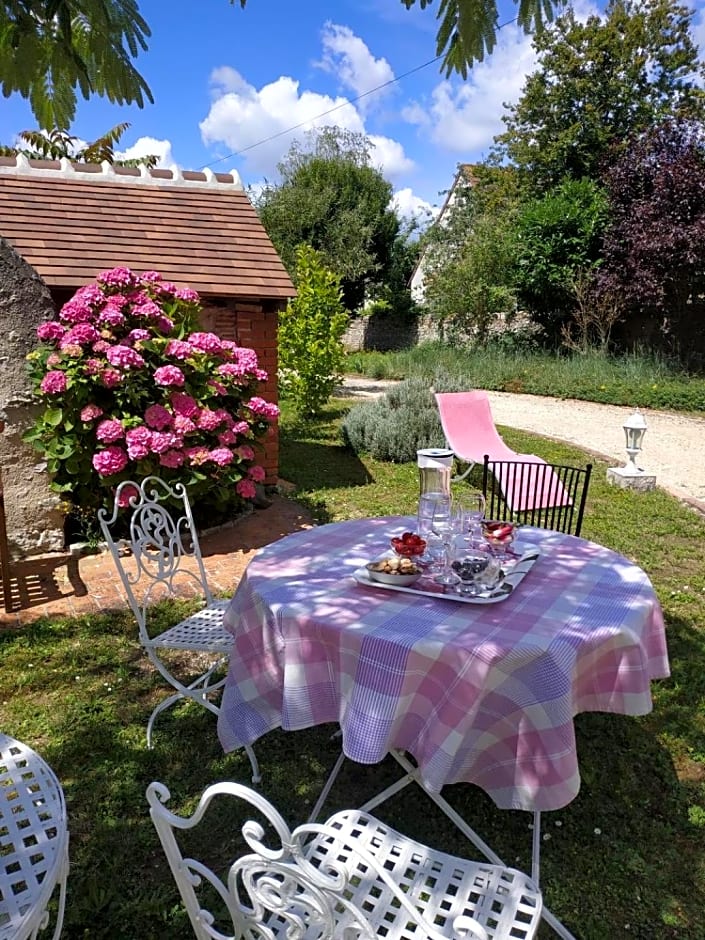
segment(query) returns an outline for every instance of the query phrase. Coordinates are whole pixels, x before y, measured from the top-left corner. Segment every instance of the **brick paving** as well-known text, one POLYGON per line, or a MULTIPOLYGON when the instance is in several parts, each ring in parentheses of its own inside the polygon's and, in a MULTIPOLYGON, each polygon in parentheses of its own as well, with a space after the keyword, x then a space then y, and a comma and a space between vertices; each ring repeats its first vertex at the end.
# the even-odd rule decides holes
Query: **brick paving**
MULTIPOLYGON (((112 557, 106 552, 77 558, 67 555, 52 556, 15 562, 12 567, 12 609, 9 614, 0 607, 0 628, 18 627, 40 617, 88 614, 126 606, 126 599, 112 557)), ((311 517, 299 504, 280 495, 275 495, 269 508, 255 510, 249 515, 217 530, 209 532, 199 539, 210 586, 214 593, 233 592, 250 559, 259 548, 288 534, 311 525, 311 517)))

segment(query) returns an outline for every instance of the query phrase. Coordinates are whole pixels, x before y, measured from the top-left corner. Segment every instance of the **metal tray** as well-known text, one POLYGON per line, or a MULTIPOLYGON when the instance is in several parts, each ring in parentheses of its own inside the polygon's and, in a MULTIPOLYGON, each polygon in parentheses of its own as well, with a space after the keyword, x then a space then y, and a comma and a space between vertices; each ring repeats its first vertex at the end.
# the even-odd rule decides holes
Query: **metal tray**
POLYGON ((470 604, 494 604, 506 600, 515 590, 541 555, 535 550, 531 550, 520 557, 503 572, 503 579, 498 586, 491 590, 474 596, 464 596, 435 583, 429 578, 424 577, 410 586, 403 586, 378 582, 371 579, 365 567, 357 569, 352 575, 356 582, 364 586, 382 590, 393 591, 470 604))

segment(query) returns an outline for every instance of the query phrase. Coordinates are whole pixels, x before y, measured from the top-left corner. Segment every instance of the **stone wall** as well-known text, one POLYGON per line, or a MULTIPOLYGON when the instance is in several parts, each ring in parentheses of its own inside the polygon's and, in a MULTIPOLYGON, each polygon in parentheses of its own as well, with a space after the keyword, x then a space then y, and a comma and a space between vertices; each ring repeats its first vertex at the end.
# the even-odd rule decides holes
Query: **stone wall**
POLYGON ((386 311, 352 318, 347 330, 343 337, 343 344, 347 352, 368 351, 390 351, 411 348, 421 343, 438 338, 438 332, 434 321, 427 317, 410 314, 396 314, 386 311))
POLYGON ((63 516, 57 509, 59 498, 49 490, 46 467, 39 453, 22 442, 21 437, 35 419, 39 406, 34 403, 31 385, 26 368, 26 356, 36 345, 36 326, 56 315, 50 292, 35 270, 20 257, 7 242, 0 238, 0 313, 3 341, 0 353, 0 420, 5 424, 0 439, 0 467, 2 471, 9 546, 12 556, 21 557, 62 550, 64 543, 63 516))
MULTIPOLYGON (((256 351, 260 367, 267 371, 268 379, 262 386, 260 395, 267 400, 278 403, 277 375, 278 371, 277 346, 278 311, 283 305, 273 301, 262 301, 210 300, 203 298, 202 303, 201 323, 204 329, 256 351)), ((278 428, 276 423, 271 426, 269 434, 264 442, 264 452, 260 461, 266 472, 265 484, 276 484, 278 477, 278 457, 279 449, 278 428)))

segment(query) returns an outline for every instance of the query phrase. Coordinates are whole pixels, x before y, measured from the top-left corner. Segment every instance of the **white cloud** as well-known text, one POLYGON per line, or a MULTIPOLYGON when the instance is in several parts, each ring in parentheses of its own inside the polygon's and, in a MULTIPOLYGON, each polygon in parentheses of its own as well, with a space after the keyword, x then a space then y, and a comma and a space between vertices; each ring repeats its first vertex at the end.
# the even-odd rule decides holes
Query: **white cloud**
POLYGON ((504 130, 501 117, 504 112, 504 103, 514 103, 518 98, 527 75, 536 66, 536 56, 531 44, 531 39, 515 28, 503 30, 499 35, 499 41, 492 54, 483 62, 475 65, 464 83, 445 81, 436 86, 432 93, 431 102, 424 108, 417 102, 404 110, 403 117, 408 121, 424 128, 434 142, 445 150, 466 155, 483 151, 491 145, 495 135, 504 130))
MULTIPOLYGON (((333 24, 329 21, 325 25, 322 37, 324 58, 316 64, 321 68, 337 77, 343 86, 353 91, 356 98, 394 79, 394 72, 385 58, 375 58, 364 41, 354 34, 350 27, 333 24)), ((363 112, 378 102, 389 89, 388 87, 361 99, 359 106, 363 112)))
POLYGON ((156 167, 162 169, 172 169, 177 166, 176 162, 173 157, 171 140, 161 140, 146 136, 140 138, 131 146, 123 151, 116 151, 116 156, 120 159, 134 159, 150 155, 155 155, 159 158, 156 167))
POLYGON ((420 225, 425 226, 435 217, 438 209, 426 201, 414 194, 410 187, 406 187, 394 193, 392 200, 392 205, 400 217, 411 220, 417 220, 420 225))
POLYGON ((381 169, 384 176, 393 179, 408 172, 414 168, 414 162, 406 156, 403 146, 399 142, 387 137, 375 135, 370 135, 368 139, 372 145, 370 157, 372 165, 381 169))
MULTIPOLYGON (((232 153, 241 152, 246 162, 246 174, 253 178, 271 178, 276 175, 276 165, 286 153, 295 137, 302 137, 307 130, 333 124, 356 133, 365 133, 364 121, 358 110, 344 97, 335 98, 309 91, 301 91, 299 83, 290 77, 282 76, 258 90, 233 69, 222 66, 213 72, 211 78, 214 94, 208 116, 199 124, 204 144, 222 144, 232 153)), ((406 155, 401 144, 387 137, 370 135, 372 164, 381 167, 385 176, 396 177, 413 168, 414 164, 406 155)))

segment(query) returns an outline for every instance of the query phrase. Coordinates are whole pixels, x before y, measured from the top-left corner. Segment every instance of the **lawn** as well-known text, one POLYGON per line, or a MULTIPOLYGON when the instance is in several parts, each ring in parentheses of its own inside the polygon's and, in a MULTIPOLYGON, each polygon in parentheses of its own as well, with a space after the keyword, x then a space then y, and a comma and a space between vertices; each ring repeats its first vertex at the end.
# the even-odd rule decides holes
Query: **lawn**
MULTIPOLYGON (((704 519, 660 490, 638 495, 606 486, 604 464, 596 464, 583 533, 638 562, 651 576, 666 614, 672 678, 653 683, 654 711, 642 718, 600 714, 582 714, 576 718, 582 786, 579 796, 565 810, 544 815, 542 882, 547 904, 580 939, 603 940, 618 938, 705 939, 705 619, 704 519)), ((121 940, 182 940, 192 936, 147 813, 144 789, 153 778, 168 784, 175 807, 188 809, 205 786, 216 779, 249 780, 249 763, 244 754, 223 755, 216 736, 213 716, 191 705, 175 709, 159 718, 154 751, 145 749, 145 720, 163 687, 148 668, 137 644, 135 624, 126 612, 72 619, 41 619, 19 631, 0 634, 0 728, 38 748, 62 779, 70 815, 72 864, 64 937, 121 940)), ((392 465, 359 458, 339 444, 338 427, 348 403, 334 402, 320 421, 299 423, 287 416, 282 424, 281 475, 298 486, 297 498, 311 508, 318 521, 415 511, 418 484, 415 465, 392 465)), ((255 747, 264 772, 263 791, 292 823, 303 820, 340 747, 327 727, 290 734, 274 731, 255 747)), ((497 810, 478 788, 457 784, 443 793, 507 861, 527 870, 530 865, 529 814, 497 810)), ((469 849, 448 821, 413 787, 376 812, 399 828, 435 846, 464 855, 469 849)), ((397 774, 392 760, 376 767, 347 767, 331 796, 330 808, 360 803, 397 774)), ((579 451, 502 428, 506 442, 516 450, 537 452, 548 459, 585 461, 579 451)), ((221 819, 204 833, 204 842, 226 856, 236 818, 221 819)), ((165 623, 180 605, 168 604, 155 609, 155 620, 165 623)))

